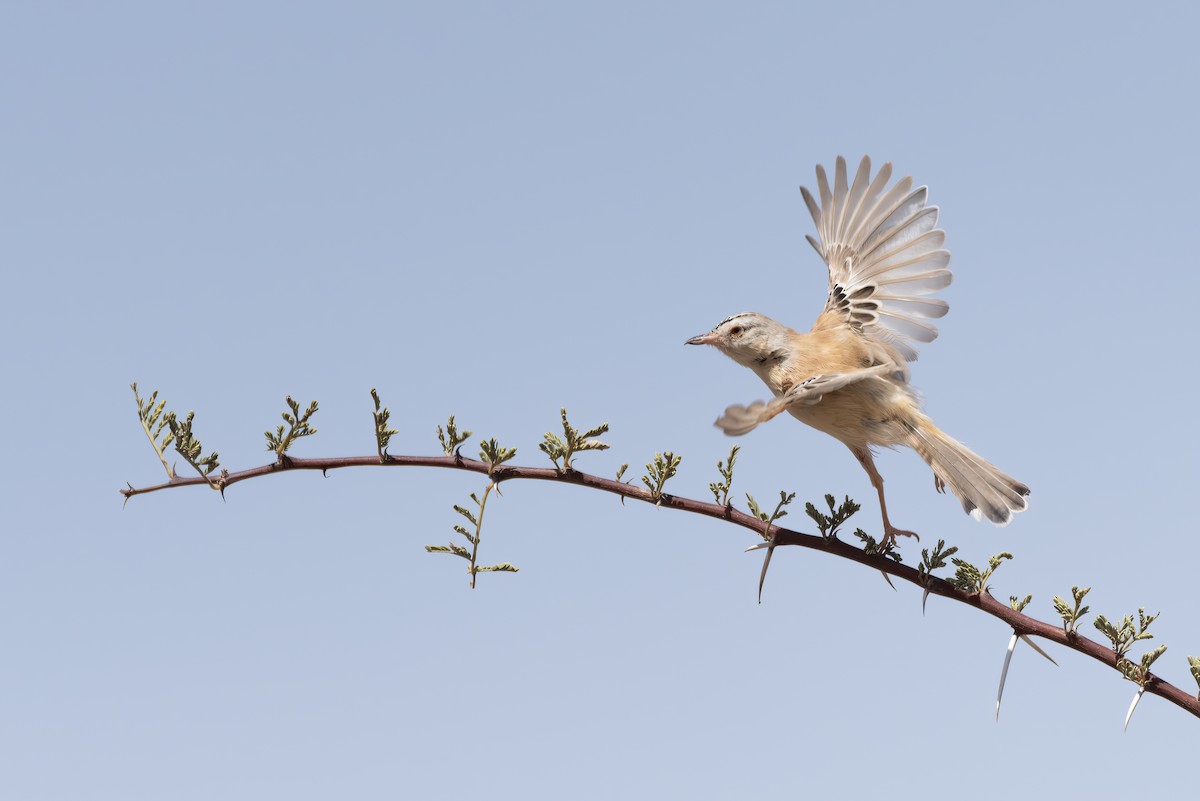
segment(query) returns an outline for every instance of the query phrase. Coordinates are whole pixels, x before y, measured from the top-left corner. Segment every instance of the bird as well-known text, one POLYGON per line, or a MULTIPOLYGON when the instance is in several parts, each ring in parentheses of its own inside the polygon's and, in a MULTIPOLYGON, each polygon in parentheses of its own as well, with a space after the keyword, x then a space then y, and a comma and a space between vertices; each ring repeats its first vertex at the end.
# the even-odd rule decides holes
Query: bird
POLYGON ((934 341, 938 332, 932 321, 947 314, 948 303, 932 295, 952 283, 944 231, 937 226, 939 207, 927 204, 928 187, 914 188, 909 176, 888 187, 893 165, 885 163, 872 180, 870 157, 863 157, 852 181, 848 181, 846 159, 837 157, 832 187, 823 166, 816 166, 817 196, 801 186, 802 197, 816 225, 818 238, 806 237, 828 267, 828 294, 825 306, 808 333, 799 332, 762 314, 746 312, 723 319, 710 332, 687 339, 688 345, 709 345, 755 373, 773 393, 773 400, 729 406, 714 424, 730 436, 741 436, 785 411, 802 422, 843 442, 862 466, 878 496, 884 530, 880 548, 895 548, 899 536, 920 538, 914 532, 894 527, 888 516, 883 479, 874 462, 875 448, 912 447, 931 468, 937 492, 951 491, 969 515, 1003 526, 1027 507, 1030 488, 1005 473, 937 427, 923 411, 920 395, 910 384, 910 363, 917 358, 916 344, 934 341))

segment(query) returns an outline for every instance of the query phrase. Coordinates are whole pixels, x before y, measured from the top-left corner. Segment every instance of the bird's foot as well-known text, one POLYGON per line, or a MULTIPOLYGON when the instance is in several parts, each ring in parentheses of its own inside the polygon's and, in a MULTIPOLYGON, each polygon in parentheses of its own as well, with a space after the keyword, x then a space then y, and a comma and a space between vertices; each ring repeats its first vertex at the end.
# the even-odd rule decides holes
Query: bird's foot
POLYGON ((919 543, 920 537, 915 532, 902 530, 887 524, 880 546, 881 550, 887 550, 896 546, 898 536, 909 537, 914 537, 919 543))

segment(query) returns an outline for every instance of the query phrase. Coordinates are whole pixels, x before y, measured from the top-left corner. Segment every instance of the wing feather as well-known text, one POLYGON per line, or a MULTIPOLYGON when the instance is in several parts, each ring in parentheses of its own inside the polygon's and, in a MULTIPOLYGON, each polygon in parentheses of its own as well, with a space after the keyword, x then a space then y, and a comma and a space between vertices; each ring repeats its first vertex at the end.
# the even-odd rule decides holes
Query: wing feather
MULTIPOLYGON (((853 236, 862 229, 876 209, 882 194, 891 175, 892 167, 891 163, 885 163, 873 181, 862 199, 856 212, 851 219, 849 230, 853 236)), ((869 175, 870 167, 869 158, 864 156, 859 168, 859 175, 869 175)))
POLYGON ((872 180, 870 158, 862 158, 851 181, 844 157, 836 158, 832 185, 823 166, 816 167, 817 193, 801 188, 802 195, 817 230, 817 238, 806 237, 829 267, 829 292, 824 314, 837 314, 845 325, 867 337, 896 348, 908 361, 916 358, 915 344, 935 340, 938 329, 929 321, 946 315, 949 304, 938 298, 927 297, 951 284, 950 253, 944 248, 945 232, 937 227, 939 209, 928 204, 928 189, 924 185, 914 189, 911 177, 904 177, 888 188, 893 166, 886 162, 872 180))

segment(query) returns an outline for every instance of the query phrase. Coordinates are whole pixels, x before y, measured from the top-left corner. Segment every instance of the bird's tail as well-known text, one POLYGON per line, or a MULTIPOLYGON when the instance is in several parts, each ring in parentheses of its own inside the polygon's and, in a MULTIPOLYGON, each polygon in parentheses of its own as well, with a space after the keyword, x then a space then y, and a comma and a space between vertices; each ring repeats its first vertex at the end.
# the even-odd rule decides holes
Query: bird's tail
POLYGON ((961 503, 965 511, 977 520, 985 517, 997 525, 1007 525, 1015 513, 1025 510, 1030 488, 1009 476, 939 429, 928 419, 922 418, 911 430, 910 445, 930 466, 939 480, 948 486, 961 503))

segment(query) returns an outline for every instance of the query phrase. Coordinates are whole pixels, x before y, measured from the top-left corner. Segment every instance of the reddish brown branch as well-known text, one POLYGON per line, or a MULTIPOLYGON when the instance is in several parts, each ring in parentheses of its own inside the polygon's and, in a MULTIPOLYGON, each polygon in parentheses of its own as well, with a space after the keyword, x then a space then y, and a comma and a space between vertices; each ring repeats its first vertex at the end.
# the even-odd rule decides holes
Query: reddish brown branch
MULTIPOLYGON (((1046 623, 1020 613, 985 592, 977 594, 960 591, 944 579, 929 576, 923 585, 916 569, 881 556, 871 554, 835 538, 828 539, 775 526, 774 542, 778 545, 793 545, 820 551, 869 566, 886 574, 928 589, 931 593, 973 606, 1005 622, 1017 633, 1041 637, 1091 657, 1116 671, 1118 659, 1112 648, 1076 634, 1067 634, 1061 625, 1046 623)), ((295 470, 330 470, 351 467, 439 467, 489 474, 489 465, 480 461, 454 456, 388 456, 384 462, 376 456, 329 458, 294 458, 285 456, 278 462, 233 473, 223 472, 212 482, 220 490, 245 480, 295 470)), ((515 479, 534 479, 575 484, 654 504, 652 494, 642 487, 573 470, 562 471, 552 468, 501 466, 490 473, 497 482, 515 479)), ((657 503, 663 506, 728 521, 749 529, 761 536, 763 521, 727 506, 664 494, 657 503)), ((1152 674, 1145 691, 1159 696, 1200 718, 1200 699, 1152 674)), ((209 486, 208 479, 197 476, 141 488, 129 487, 120 491, 127 500, 140 494, 187 486, 209 486)))

